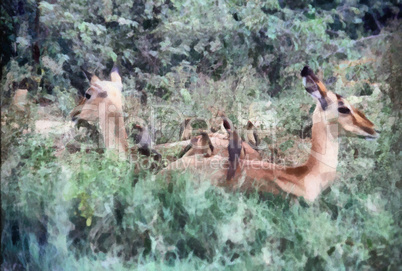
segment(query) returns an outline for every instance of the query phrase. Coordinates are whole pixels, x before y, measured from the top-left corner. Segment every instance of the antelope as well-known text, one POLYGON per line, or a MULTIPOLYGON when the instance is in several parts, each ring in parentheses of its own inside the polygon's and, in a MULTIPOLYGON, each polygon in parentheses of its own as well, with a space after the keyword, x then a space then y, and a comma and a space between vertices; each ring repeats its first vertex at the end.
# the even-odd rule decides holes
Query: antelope
POLYGON ((257 148, 260 143, 260 140, 257 133, 255 129, 255 127, 251 121, 248 121, 246 128, 246 136, 247 140, 250 144, 256 148, 257 148))
POLYGON ((316 107, 313 114, 312 139, 312 144, 309 156, 306 162, 298 166, 283 166, 261 161, 241 159, 233 178, 226 180, 227 171, 231 157, 217 155, 207 158, 184 157, 172 163, 162 171, 162 175, 176 169, 182 170, 187 169, 197 172, 208 171, 207 177, 215 184, 233 189, 252 190, 256 188, 262 192, 268 192, 276 194, 282 191, 297 197, 303 197, 308 201, 312 202, 335 180, 338 161, 339 136, 353 134, 370 139, 375 139, 379 136, 372 122, 366 118, 364 114, 351 105, 345 98, 328 90, 308 66, 304 66, 301 74, 306 91, 311 95, 316 102, 316 107))
POLYGON ((191 118, 186 118, 182 124, 181 123, 180 132, 180 140, 186 140, 191 139, 192 135, 191 118))
POLYGON ((228 150, 229 158, 228 163, 229 161, 229 166, 227 172, 227 181, 228 181, 232 180, 234 176, 239 165, 239 160, 241 156, 244 160, 245 152, 245 148, 243 148, 243 142, 238 133, 234 128, 233 124, 229 122, 229 121, 225 116, 223 120, 223 125, 226 130, 228 133, 229 137, 228 150))
POLYGON ((195 137, 190 140, 190 144, 187 145, 180 153, 178 157, 180 158, 182 157, 186 157, 198 154, 205 155, 203 156, 207 157, 211 156, 214 150, 214 147, 208 134, 204 131, 200 132, 200 137, 195 137))
POLYGON ((227 131, 223 125, 223 119, 226 118, 226 115, 223 110, 215 109, 216 108, 212 106, 207 109, 212 112, 213 117, 209 119, 210 128, 211 132, 215 133, 226 134, 227 131))
POLYGON ((138 124, 135 124, 133 128, 137 129, 139 133, 135 136, 135 143, 137 144, 138 150, 139 153, 146 156, 153 156, 154 161, 160 161, 162 158, 161 154, 152 148, 153 144, 151 136, 149 133, 148 129, 146 126, 142 126, 138 124))
POLYGON ((100 80, 97 76, 87 72, 85 72, 90 80, 90 86, 85 93, 85 97, 82 98, 78 106, 75 107, 70 114, 73 121, 78 122, 82 120, 93 122, 99 121, 100 130, 103 137, 104 143, 106 148, 116 150, 122 158, 127 156, 128 148, 127 135, 124 123, 122 107, 122 87, 123 89, 122 81, 117 68, 115 66, 110 73, 111 81, 106 81, 100 80))
MULTIPOLYGON (((228 134, 224 135, 220 133, 206 133, 205 131, 200 134, 194 137, 190 140, 161 144, 155 146, 155 149, 161 153, 170 153, 168 154, 176 153, 180 153, 176 156, 179 158, 188 157, 194 157, 196 160, 198 156, 209 157, 218 156, 227 157, 229 154, 229 150, 228 148, 230 140, 230 136, 228 134)), ((261 160, 261 155, 255 150, 247 143, 242 141, 241 144, 242 150, 240 158, 248 160, 261 160)))

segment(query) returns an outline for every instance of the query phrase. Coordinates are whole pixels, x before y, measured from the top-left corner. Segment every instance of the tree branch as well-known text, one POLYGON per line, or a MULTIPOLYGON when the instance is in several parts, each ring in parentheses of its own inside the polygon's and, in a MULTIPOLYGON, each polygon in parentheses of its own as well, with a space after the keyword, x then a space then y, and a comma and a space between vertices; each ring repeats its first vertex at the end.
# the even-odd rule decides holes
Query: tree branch
POLYGON ((358 40, 353 41, 356 42, 354 43, 360 42, 371 39, 383 36, 388 36, 388 34, 377 34, 379 35, 374 35, 362 38, 358 40))

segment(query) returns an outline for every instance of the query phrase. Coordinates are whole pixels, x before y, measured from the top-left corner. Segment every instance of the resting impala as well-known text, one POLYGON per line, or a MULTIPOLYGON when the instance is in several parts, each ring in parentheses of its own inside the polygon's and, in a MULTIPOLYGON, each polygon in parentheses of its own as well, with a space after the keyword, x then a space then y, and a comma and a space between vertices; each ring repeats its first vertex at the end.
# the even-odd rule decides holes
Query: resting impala
POLYGON ((251 190, 256 188, 260 191, 275 193, 282 191, 298 196, 302 196, 309 201, 313 201, 319 196, 320 192, 329 186, 336 177, 336 170, 338 162, 339 136, 348 132, 370 139, 378 138, 378 134, 374 129, 374 125, 366 118, 364 114, 351 105, 341 96, 327 90, 324 85, 307 65, 301 72, 306 90, 316 101, 316 107, 313 114, 312 143, 309 158, 304 164, 294 167, 286 167, 261 161, 239 160, 240 165, 237 169, 234 178, 226 182, 226 177, 228 166, 228 157, 217 155, 209 158, 199 157, 184 157, 169 165, 163 172, 178 169, 182 170, 187 168, 199 172, 206 172, 209 178, 221 186, 251 190))
MULTIPOLYGON (((220 133, 209 133, 203 132, 199 135, 195 136, 190 140, 176 142, 157 145, 156 144, 155 149, 161 153, 178 153, 178 157, 190 157, 202 155, 206 157, 219 156, 228 157, 229 153, 228 151, 228 147, 230 140, 230 136, 226 133, 225 135, 220 133)), ((247 143, 242 141, 241 145, 244 151, 241 153, 240 158, 250 160, 261 160, 260 154, 247 143)))
POLYGON ((74 108, 70 114, 73 121, 84 120, 94 122, 99 121, 100 130, 104 140, 105 147, 111 149, 117 150, 121 157, 126 157, 128 150, 127 135, 124 123, 122 108, 122 83, 121 78, 116 67, 112 69, 110 76, 112 81, 102 81, 95 75, 86 72, 86 73, 90 80, 90 86, 78 106, 74 108))
POLYGON ((129 148, 126 129, 123 117, 122 87, 123 87, 121 78, 115 66, 110 73, 111 81, 105 81, 101 80, 96 76, 88 72, 84 71, 90 82, 90 86, 81 100, 78 106, 75 107, 70 114, 73 121, 78 121, 83 120, 93 122, 99 122, 100 129, 106 148, 117 151, 121 158, 129 158, 134 161, 139 161, 138 153, 154 159, 141 159, 141 166, 137 162, 136 169, 154 167, 154 161, 161 161, 161 156, 158 152, 151 148, 151 138, 145 126, 134 125, 135 129, 140 130, 135 139, 136 147, 129 148))

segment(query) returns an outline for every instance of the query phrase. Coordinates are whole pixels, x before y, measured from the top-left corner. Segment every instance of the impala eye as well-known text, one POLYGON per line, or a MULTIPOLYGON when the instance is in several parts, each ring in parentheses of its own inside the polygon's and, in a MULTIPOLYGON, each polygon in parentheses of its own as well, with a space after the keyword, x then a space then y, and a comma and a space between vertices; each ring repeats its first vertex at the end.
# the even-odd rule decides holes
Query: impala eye
POLYGON ((87 98, 89 100, 91 97, 91 95, 87 93, 85 93, 86 100, 87 98))
POLYGON ((338 110, 339 113, 345 114, 349 114, 350 113, 350 109, 346 107, 339 107, 338 110))

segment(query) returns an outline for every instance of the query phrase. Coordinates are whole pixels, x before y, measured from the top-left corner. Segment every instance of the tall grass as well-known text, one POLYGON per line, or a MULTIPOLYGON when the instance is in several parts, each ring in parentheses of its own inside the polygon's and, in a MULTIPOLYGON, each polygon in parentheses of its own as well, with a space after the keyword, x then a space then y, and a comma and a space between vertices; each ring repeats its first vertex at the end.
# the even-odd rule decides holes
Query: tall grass
MULTIPOLYGON (((18 147, 12 149, 13 155, 2 165, 2 253, 4 270, 120 270, 136 268, 143 270, 266 270, 297 270, 394 269, 401 265, 399 255, 401 242, 400 217, 400 192, 394 179, 397 175, 392 155, 382 156, 382 149, 396 139, 387 131, 373 152, 376 157, 376 169, 354 167, 355 174, 344 174, 338 182, 315 203, 307 204, 301 198, 298 204, 284 195, 276 196, 268 194, 232 192, 211 185, 205 177, 182 173, 173 174, 171 181, 167 183, 164 178, 146 171, 135 172, 132 165, 106 154, 79 152, 62 159, 55 158, 51 139, 45 139, 37 135, 27 136, 18 147)), ((347 145, 344 152, 346 169, 354 161, 347 152, 347 145)))

